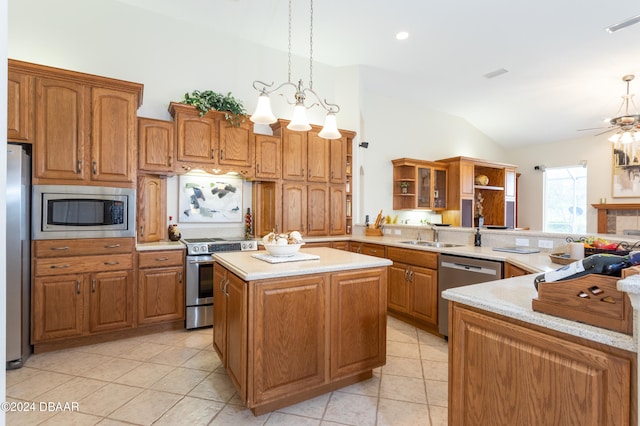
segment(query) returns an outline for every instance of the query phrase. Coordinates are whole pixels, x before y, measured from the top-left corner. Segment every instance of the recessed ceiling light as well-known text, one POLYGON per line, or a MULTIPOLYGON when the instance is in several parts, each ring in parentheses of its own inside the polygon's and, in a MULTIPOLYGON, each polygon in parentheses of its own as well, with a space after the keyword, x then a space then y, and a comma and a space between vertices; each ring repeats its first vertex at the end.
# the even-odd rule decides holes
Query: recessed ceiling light
POLYGON ((396 37, 397 40, 404 40, 408 38, 409 37, 409 33, 405 31, 400 31, 402 32, 398 32, 395 37, 396 37))
POLYGON ((635 24, 639 22, 640 22, 640 15, 638 15, 633 17, 619 23, 610 26, 605 29, 607 32, 612 33, 623 29, 627 27, 635 24))

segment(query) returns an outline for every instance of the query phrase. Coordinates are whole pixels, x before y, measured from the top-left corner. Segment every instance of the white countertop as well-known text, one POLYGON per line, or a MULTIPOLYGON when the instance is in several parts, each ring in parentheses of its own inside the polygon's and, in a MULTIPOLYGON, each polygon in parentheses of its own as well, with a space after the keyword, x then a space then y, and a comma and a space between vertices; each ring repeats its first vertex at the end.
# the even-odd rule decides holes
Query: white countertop
POLYGON ((444 291, 442 295, 445 299, 540 326, 629 351, 637 352, 637 345, 633 337, 625 334, 533 311, 532 306, 532 299, 537 298, 537 292, 534 286, 533 281, 536 274, 523 276, 450 289, 444 291))
POLYGON ((245 281, 284 277, 289 276, 312 274, 377 267, 393 265, 391 261, 387 259, 328 248, 302 248, 300 252, 319 256, 318 260, 305 260, 272 264, 251 256, 257 251, 233 252, 214 253, 214 260, 233 272, 245 281))
POLYGON ((166 250, 186 249, 185 245, 179 241, 160 241, 158 242, 144 243, 140 243, 136 244, 136 250, 139 251, 166 250))

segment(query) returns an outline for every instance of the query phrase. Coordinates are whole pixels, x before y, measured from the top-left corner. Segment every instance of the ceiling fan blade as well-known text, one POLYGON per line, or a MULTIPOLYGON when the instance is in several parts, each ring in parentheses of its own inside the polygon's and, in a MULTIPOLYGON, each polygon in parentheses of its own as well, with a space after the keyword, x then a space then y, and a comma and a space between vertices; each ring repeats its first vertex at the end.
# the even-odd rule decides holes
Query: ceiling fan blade
POLYGON ((577 131, 586 131, 597 130, 610 128, 611 126, 607 127, 597 127, 587 128, 577 129, 577 131))
POLYGON ((618 128, 617 127, 613 127, 598 133, 593 136, 597 136, 613 131, 618 130, 618 128))

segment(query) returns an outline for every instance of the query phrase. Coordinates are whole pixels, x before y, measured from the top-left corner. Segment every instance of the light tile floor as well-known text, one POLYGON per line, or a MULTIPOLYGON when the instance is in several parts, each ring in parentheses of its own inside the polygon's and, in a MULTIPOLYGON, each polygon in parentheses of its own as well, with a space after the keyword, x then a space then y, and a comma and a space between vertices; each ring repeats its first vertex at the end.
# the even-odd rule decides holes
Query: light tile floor
POLYGON ((448 349, 445 341, 389 316, 387 338, 387 364, 375 370, 371 379, 322 395, 310 400, 257 417, 242 405, 212 346, 212 332, 210 328, 191 331, 179 330, 30 356, 23 368, 7 372, 7 401, 35 403, 35 412, 7 412, 7 425, 163 425, 379 425, 418 425, 431 426, 447 424, 447 383, 448 349), (40 410, 41 402, 77 403, 78 411, 59 412, 40 410))

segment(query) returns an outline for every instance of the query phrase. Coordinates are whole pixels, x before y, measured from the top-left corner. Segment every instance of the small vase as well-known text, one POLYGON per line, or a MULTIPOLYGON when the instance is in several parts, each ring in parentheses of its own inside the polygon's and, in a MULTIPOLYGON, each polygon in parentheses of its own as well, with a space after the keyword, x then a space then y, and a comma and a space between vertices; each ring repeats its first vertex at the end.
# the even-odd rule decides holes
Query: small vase
POLYGON ((407 189, 406 187, 402 187, 401 189, 401 193, 403 194, 407 194, 407 189))

